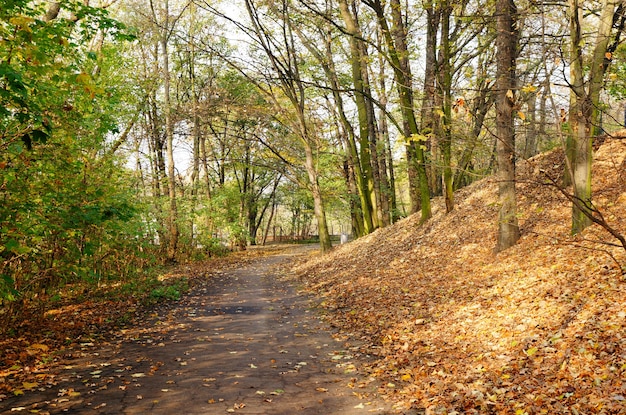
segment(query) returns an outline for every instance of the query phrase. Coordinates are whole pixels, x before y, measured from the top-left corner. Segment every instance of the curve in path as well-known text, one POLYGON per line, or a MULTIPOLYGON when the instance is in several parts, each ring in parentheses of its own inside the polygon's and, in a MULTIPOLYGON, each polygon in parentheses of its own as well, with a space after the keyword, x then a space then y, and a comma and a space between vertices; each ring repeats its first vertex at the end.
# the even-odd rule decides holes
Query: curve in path
POLYGON ((307 297, 299 294, 293 284, 278 277, 276 266, 290 261, 296 249, 281 254, 257 259, 242 268, 220 272, 195 288, 182 300, 160 309, 135 329, 119 333, 119 339, 94 345, 85 343, 80 358, 59 367, 54 386, 0 403, 0 415, 36 411, 40 414, 75 413, 104 414, 271 414, 276 415, 307 414, 382 414, 391 413, 387 404, 375 398, 373 385, 359 378, 350 351, 341 350, 342 345, 325 330, 315 311, 309 310, 307 297))

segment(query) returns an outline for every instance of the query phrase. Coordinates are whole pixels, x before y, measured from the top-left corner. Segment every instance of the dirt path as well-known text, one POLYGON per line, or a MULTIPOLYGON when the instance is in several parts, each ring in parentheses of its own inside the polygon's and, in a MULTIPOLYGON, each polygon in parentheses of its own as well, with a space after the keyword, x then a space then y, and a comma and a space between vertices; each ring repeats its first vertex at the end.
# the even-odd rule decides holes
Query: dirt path
POLYGON ((326 331, 314 311, 308 309, 307 297, 298 294, 293 284, 279 280, 277 265, 290 261, 298 250, 291 250, 278 255, 256 259, 244 268, 223 272, 194 288, 190 294, 180 301, 151 315, 141 327, 119 333, 119 337, 110 341, 84 344, 81 356, 60 366, 54 376, 55 382, 44 388, 0 403, 0 414, 31 413, 47 414, 68 413, 113 414, 296 414, 389 414, 389 405, 374 397, 375 386, 360 378, 356 372, 355 357, 326 331))

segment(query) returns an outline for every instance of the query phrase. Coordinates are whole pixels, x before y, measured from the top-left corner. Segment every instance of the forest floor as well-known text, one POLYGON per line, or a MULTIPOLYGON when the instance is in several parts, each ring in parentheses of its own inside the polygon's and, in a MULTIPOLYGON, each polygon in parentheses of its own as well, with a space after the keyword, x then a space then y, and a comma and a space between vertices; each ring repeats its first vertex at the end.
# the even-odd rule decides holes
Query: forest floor
MULTIPOLYGON (((563 176, 563 153, 558 149, 518 164, 518 215, 523 236, 517 245, 497 255, 493 250, 496 244, 497 182, 489 177, 457 192, 455 210, 447 214, 441 199, 433 200, 433 218, 421 226, 416 215, 322 255, 308 249, 295 256, 279 250, 255 250, 211 263, 180 268, 174 276, 190 277, 192 290, 179 301, 165 304, 148 312, 139 310, 124 329, 106 326, 107 314, 120 314, 124 305, 83 304, 59 311, 39 338, 36 332, 0 344, 5 349, 0 367, 0 414, 26 411, 30 413, 87 412, 94 413, 170 413, 184 404, 187 413, 330 414, 384 413, 425 414, 626 414, 626 251, 603 229, 595 224, 576 237, 570 236, 568 199, 549 183, 563 176), (72 325, 101 326, 100 334, 68 339, 67 343, 51 342, 44 332, 71 333, 72 325)), ((594 153, 594 201, 607 223, 623 235, 626 231, 626 140, 608 140, 594 153)))
MULTIPOLYGON (((483 179, 455 193, 455 210, 446 214, 442 199, 435 199, 432 219, 420 226, 418 214, 343 246, 324 257, 312 258, 296 271, 320 300, 320 305, 326 309, 328 321, 351 338, 365 345, 375 359, 364 371, 382 382, 384 395, 399 408, 410 408, 430 414, 626 414, 626 253, 619 241, 595 224, 576 237, 570 236, 570 202, 550 183, 552 178, 560 183, 563 172, 563 152, 559 149, 518 163, 518 215, 522 236, 517 246, 495 254, 498 206, 496 179, 483 179)), ((626 140, 608 139, 595 152, 593 170, 594 202, 608 224, 626 236, 626 140)))
MULTIPOLYGON (((282 278, 289 272, 285 266, 311 247, 293 247, 258 251, 234 255, 227 261, 204 264, 191 290, 180 301, 164 303, 137 318, 127 329, 106 331, 96 338, 84 338, 77 344, 60 352, 43 343, 33 343, 24 350, 39 359, 29 370, 15 371, 14 376, 5 374, 5 393, 0 401, 0 414, 23 413, 51 414, 64 413, 115 414, 219 414, 226 413, 249 414, 341 414, 390 413, 390 405, 376 397, 376 382, 357 373, 365 358, 357 351, 344 348, 341 335, 331 333, 315 311, 308 308, 309 296, 297 291, 296 285, 282 278), (52 362, 44 363, 44 356, 55 356, 52 362)), ((190 274, 190 269, 180 269, 183 274, 190 274)))

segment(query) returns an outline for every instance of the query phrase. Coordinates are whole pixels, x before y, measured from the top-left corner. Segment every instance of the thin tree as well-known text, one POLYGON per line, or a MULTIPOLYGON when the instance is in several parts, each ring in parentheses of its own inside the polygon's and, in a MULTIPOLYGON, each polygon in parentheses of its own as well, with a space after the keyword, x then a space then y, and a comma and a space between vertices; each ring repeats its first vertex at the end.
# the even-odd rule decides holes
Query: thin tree
POLYGON ((496 146, 498 167, 497 175, 499 186, 499 198, 500 208, 498 222, 498 234, 496 251, 501 251, 514 245, 520 237, 520 232, 516 215, 515 166, 515 134, 513 114, 515 105, 516 89, 516 59, 518 50, 517 8, 514 0, 497 0, 496 5, 497 49, 496 106, 497 142, 496 146))
POLYGON ((596 39, 592 54, 589 61, 584 60, 583 46, 587 43, 583 35, 583 2, 579 0, 569 0, 570 46, 570 86, 571 90, 570 107, 570 145, 566 152, 568 157, 567 164, 574 191, 574 202, 572 206, 572 234, 578 233, 591 224, 591 218, 593 211, 591 182, 592 138, 600 133, 599 119, 600 115, 600 94, 604 87, 604 77, 610 63, 612 54, 619 44, 621 34, 624 28, 624 0, 604 0, 601 5, 601 12, 598 23, 596 39), (613 42, 611 40, 614 25, 617 26, 613 42), (585 66, 590 69, 585 72, 585 66), (586 80, 585 73, 589 74, 586 80))
MULTIPOLYGON (((300 58, 297 53, 294 36, 293 23, 290 18, 288 1, 283 1, 278 4, 270 4, 270 11, 278 17, 281 24, 281 37, 277 39, 263 23, 259 9, 253 0, 246 0, 245 4, 252 24, 252 30, 260 47, 269 59, 274 74, 278 79, 280 89, 289 101, 294 112, 295 118, 294 129, 304 148, 305 160, 305 168, 308 178, 308 187, 313 197, 314 211, 318 224, 321 252, 328 252, 332 247, 326 217, 323 197, 317 170, 315 152, 316 139, 307 115, 305 85, 300 72, 300 58), (276 50, 276 46, 280 46, 280 50, 276 50)), ((270 99, 279 107, 276 97, 270 90, 264 89, 270 99)))
POLYGON ((408 141, 407 148, 407 160, 409 164, 409 174, 414 182, 413 188, 420 190, 412 193, 413 198, 419 197, 419 201, 412 200, 412 209, 416 211, 418 205, 421 210, 421 222, 428 220, 431 216, 430 191, 426 171, 426 158, 423 143, 423 136, 420 132, 414 107, 414 96, 412 86, 412 77, 408 49, 408 31, 405 25, 402 12, 403 8, 399 0, 392 0, 390 4, 391 8, 392 24, 390 28, 386 15, 384 5, 380 0, 364 0, 365 4, 369 6, 376 14, 378 24, 385 37, 389 60, 393 68, 397 87, 405 135, 408 141))
POLYGON ((172 108, 170 96, 171 82, 171 77, 169 65, 169 52, 168 47, 169 41, 177 21, 181 18, 186 7, 176 16, 170 16, 169 0, 163 0, 161 4, 161 9, 155 8, 154 0, 150 0, 150 9, 152 13, 153 21, 158 28, 158 40, 161 51, 162 59, 162 78, 164 90, 163 104, 164 108, 167 163, 167 174, 169 185, 169 208, 167 225, 168 229, 168 236, 167 257, 168 261, 175 261, 178 248, 179 233, 178 220, 178 212, 176 192, 176 184, 175 163, 173 146, 174 138, 174 124, 172 114, 172 108))

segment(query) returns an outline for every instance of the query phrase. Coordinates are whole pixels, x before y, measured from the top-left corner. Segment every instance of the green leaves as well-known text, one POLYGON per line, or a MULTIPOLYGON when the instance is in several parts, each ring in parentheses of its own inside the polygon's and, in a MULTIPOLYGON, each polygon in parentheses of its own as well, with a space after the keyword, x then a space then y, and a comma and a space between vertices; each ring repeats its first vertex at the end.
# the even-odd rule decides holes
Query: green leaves
POLYGON ((65 283, 84 282, 95 283, 112 274, 124 277, 142 267, 132 263, 141 256, 145 223, 138 214, 138 199, 133 194, 126 170, 106 153, 108 133, 115 130, 124 100, 119 97, 106 72, 115 72, 115 56, 89 50, 86 40, 96 32, 102 33, 106 43, 118 37, 126 28, 110 18, 105 10, 84 6, 82 1, 62 2, 63 13, 72 13, 77 20, 58 18, 44 21, 41 8, 31 1, 3 1, 0 13, 0 306, 6 306, 21 296, 27 300, 36 292, 53 292, 65 283))

